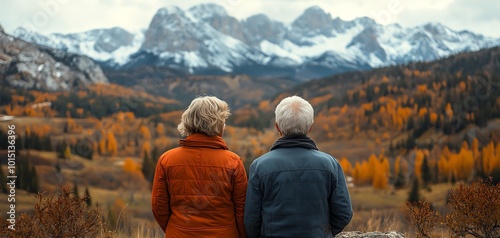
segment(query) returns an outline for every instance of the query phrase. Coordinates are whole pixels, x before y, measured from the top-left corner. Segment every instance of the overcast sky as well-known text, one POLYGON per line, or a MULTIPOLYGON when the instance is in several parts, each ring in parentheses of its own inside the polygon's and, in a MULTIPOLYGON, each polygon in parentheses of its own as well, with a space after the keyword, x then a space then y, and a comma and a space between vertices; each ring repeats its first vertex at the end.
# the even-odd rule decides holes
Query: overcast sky
POLYGON ((229 14, 239 19, 243 19, 257 13, 263 13, 274 19, 288 24, 298 17, 307 7, 318 5, 334 17, 339 17, 344 20, 351 20, 358 17, 367 16, 374 19, 381 24, 396 23, 406 27, 424 24, 428 22, 439 22, 455 30, 468 30, 488 36, 500 37, 500 0, 321 0, 221 0, 217 1, 187 0, 86 0, 79 1, 61 0, 0 0, 0 23, 7 32, 12 32, 15 28, 23 25, 42 33, 67 33, 80 32, 92 29, 118 26, 131 31, 147 28, 151 19, 159 8, 173 5, 185 9, 197 4, 211 2, 223 6, 229 14))

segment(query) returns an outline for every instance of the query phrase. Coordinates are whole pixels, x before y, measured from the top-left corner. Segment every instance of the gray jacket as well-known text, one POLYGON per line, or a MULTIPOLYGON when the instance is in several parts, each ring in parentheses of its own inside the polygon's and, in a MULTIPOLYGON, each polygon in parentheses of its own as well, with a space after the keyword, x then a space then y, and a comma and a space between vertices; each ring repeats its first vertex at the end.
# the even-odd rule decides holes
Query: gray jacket
POLYGON ((342 231, 352 218, 353 211, 343 171, 338 161, 331 156, 318 150, 313 141, 305 136, 286 136, 277 140, 269 152, 258 158, 251 164, 245 206, 244 221, 248 237, 332 237, 342 231))

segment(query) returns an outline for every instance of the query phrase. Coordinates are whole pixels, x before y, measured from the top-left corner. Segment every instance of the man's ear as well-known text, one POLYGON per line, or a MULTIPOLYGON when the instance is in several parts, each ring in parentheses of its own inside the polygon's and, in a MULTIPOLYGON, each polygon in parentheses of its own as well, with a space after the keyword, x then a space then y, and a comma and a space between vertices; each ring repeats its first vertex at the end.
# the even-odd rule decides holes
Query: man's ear
POLYGON ((284 135, 283 134, 280 129, 277 123, 275 123, 275 127, 278 132, 279 132, 280 136, 284 135))
POLYGON ((308 131, 308 133, 312 130, 314 123, 313 123, 310 127, 308 131))

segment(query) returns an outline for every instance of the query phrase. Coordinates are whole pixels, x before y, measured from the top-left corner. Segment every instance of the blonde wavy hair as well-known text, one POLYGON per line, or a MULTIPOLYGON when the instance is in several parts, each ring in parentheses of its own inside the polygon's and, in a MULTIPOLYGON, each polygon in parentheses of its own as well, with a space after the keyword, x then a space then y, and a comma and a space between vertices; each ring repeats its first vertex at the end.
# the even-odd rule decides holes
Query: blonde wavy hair
POLYGON ((226 119, 231 115, 229 107, 227 103, 213 96, 202 96, 193 100, 187 109, 183 113, 181 117, 181 121, 177 128, 182 136, 188 136, 195 133, 202 133, 211 136, 222 135, 224 128, 226 119))

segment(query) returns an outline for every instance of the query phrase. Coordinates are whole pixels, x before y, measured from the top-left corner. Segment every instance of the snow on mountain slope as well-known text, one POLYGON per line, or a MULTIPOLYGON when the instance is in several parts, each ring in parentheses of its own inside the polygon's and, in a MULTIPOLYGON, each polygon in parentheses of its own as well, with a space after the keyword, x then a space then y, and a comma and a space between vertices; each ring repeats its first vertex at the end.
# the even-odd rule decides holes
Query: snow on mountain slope
POLYGON ((14 36, 34 44, 56 49, 63 50, 72 53, 84 55, 101 62, 107 62, 113 66, 123 65, 129 60, 129 56, 137 52, 142 44, 144 39, 143 32, 130 33, 121 28, 116 27, 108 29, 97 29, 81 33, 65 34, 52 34, 45 36, 32 31, 27 30, 23 28, 17 28, 13 33, 14 36))

